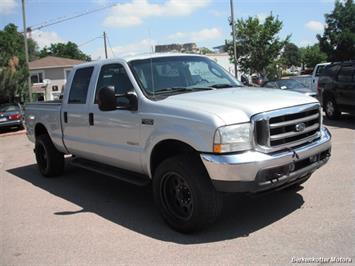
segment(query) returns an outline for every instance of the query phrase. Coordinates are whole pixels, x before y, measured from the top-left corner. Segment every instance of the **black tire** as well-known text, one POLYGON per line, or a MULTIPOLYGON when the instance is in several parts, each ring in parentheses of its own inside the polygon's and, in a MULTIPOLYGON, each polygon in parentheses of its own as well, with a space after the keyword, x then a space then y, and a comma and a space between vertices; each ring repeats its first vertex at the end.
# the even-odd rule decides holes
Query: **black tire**
POLYGON ((48 135, 41 135, 36 138, 35 147, 35 152, 37 164, 38 168, 42 175, 46 177, 50 177, 57 176, 63 173, 64 169, 64 154, 58 151, 55 147, 48 135))
POLYGON ((326 97, 324 103, 324 110, 328 119, 333 120, 339 119, 341 114, 341 113, 337 105, 335 100, 332 98, 330 97, 326 97))
POLYGON ((184 154, 169 158, 162 162, 155 171, 153 179, 153 190, 155 202, 159 209, 161 214, 168 225, 175 230, 182 233, 189 233, 197 231, 214 222, 220 214, 223 204, 221 195, 214 188, 206 170, 198 156, 184 154))

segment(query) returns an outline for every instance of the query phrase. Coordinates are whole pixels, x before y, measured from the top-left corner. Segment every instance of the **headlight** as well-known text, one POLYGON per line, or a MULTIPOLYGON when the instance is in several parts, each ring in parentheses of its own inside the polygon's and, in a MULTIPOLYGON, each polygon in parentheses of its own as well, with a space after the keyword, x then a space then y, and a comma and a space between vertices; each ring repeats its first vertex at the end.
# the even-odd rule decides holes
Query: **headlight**
POLYGON ((213 152, 218 153, 234 152, 239 151, 248 150, 252 148, 251 141, 251 123, 243 123, 245 124, 240 124, 221 127, 216 130, 214 138, 213 152))

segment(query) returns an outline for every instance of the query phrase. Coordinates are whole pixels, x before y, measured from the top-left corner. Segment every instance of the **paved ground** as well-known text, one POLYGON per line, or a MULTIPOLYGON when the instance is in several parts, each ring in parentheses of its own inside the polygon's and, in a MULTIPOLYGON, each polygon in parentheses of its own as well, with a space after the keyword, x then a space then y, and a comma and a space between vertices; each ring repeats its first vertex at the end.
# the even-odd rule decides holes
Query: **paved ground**
POLYGON ((69 168, 64 176, 53 179, 45 179, 40 176, 34 164, 33 147, 24 134, 0 137, 0 265, 89 265, 144 264, 196 264, 200 265, 213 264, 289 264, 293 258, 307 257, 350 257, 355 263, 355 211, 355 118, 347 116, 339 122, 327 123, 333 135, 333 155, 329 163, 315 174, 299 192, 282 192, 258 198, 239 197, 234 195, 226 198, 223 215, 219 221, 208 230, 195 235, 186 236, 172 231, 164 224, 154 207, 150 188, 141 188, 130 185, 79 169, 69 168))

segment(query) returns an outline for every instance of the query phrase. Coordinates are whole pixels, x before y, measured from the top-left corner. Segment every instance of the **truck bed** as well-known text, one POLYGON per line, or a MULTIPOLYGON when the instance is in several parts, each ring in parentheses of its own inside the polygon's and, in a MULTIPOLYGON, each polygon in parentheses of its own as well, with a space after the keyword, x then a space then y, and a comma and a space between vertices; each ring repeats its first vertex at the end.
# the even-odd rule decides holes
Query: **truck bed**
POLYGON ((65 150, 63 143, 62 136, 61 115, 61 100, 52 101, 40 102, 29 103, 25 105, 25 125, 27 129, 27 133, 30 140, 33 142, 35 141, 35 130, 34 126, 40 124, 44 125, 57 149, 64 152, 65 150))

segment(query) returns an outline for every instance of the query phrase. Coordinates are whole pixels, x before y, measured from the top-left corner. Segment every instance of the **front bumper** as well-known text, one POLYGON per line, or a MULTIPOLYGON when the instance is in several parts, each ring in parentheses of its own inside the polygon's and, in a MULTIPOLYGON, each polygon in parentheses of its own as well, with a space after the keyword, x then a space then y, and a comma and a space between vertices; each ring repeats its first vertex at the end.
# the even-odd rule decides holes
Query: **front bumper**
POLYGON ((217 191, 230 192, 260 192, 293 184, 304 180, 312 173, 327 162, 330 156, 331 146, 331 135, 326 128, 322 128, 320 138, 308 144, 288 150, 268 154, 255 151, 250 151, 242 153, 225 155, 209 154, 201 154, 201 158, 217 191))

